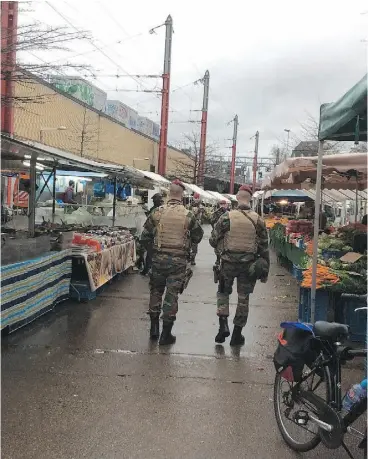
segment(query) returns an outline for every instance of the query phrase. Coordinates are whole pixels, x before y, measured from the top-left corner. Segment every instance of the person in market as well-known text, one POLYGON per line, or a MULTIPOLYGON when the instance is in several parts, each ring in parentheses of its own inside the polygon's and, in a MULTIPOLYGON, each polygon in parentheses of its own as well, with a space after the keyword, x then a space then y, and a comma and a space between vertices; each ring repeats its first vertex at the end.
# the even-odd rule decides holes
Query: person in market
POLYGON ((224 214, 220 217, 213 230, 209 241, 211 246, 216 250, 221 250, 221 263, 219 275, 219 283, 217 295, 217 313, 219 320, 219 330, 215 339, 216 343, 223 343, 230 334, 228 323, 229 309, 229 299, 235 279, 237 280, 238 303, 233 323, 234 327, 230 344, 231 346, 243 345, 245 341, 242 331, 247 322, 249 311, 249 295, 253 292, 256 281, 267 282, 270 263, 268 245, 268 235, 264 221, 257 213, 251 210, 250 204, 252 193, 250 186, 244 185, 239 188, 237 196, 238 208, 224 214))
MULTIPOLYGON (((215 225, 221 216, 228 211, 228 204, 226 200, 221 200, 219 204, 218 208, 212 215, 210 219, 210 223, 213 229, 215 225)), ((221 252, 220 248, 215 248, 216 260, 216 262, 214 268, 213 268, 215 273, 217 273, 219 269, 220 263, 220 258, 221 252)))
MULTIPOLYGON (((202 205, 201 204, 200 197, 199 193, 194 193, 193 197, 194 199, 191 206, 191 210, 193 214, 198 221, 199 225, 203 224, 202 223, 203 213, 204 210, 202 205)), ((196 266, 196 258, 198 251, 198 244, 194 243, 193 242, 191 249, 191 254, 190 261, 192 266, 196 266)))
POLYGON ((228 204, 226 200, 221 200, 219 203, 218 207, 215 212, 213 212, 212 216, 211 214, 210 223, 213 229, 218 220, 224 213, 228 211, 228 204))
POLYGON ((70 179, 68 187, 67 186, 64 192, 63 201, 66 204, 77 204, 76 200, 75 199, 75 195, 74 191, 75 183, 72 179, 71 181, 70 179))
MULTIPOLYGON (((144 263, 144 267, 142 271, 141 272, 142 275, 147 275, 149 272, 151 268, 152 264, 152 252, 153 248, 152 244, 148 244, 146 248, 146 255, 144 263)), ((153 205, 150 209, 146 214, 147 218, 151 215, 153 211, 163 205, 164 202, 163 197, 160 193, 157 193, 152 196, 153 205)), ((142 253, 142 259, 144 255, 144 254, 145 253, 142 253)), ((142 246, 143 251, 144 252, 144 250, 142 246)))
POLYGON ((152 269, 150 280, 150 292, 149 313, 151 321, 150 338, 154 340, 159 339, 159 345, 169 345, 175 343, 176 337, 171 333, 178 309, 178 296, 183 291, 190 279, 192 272, 187 266, 190 255, 191 244, 199 244, 203 236, 203 230, 191 211, 185 208, 183 204, 184 185, 178 180, 174 180, 170 186, 169 198, 167 204, 154 209, 145 223, 141 238, 141 243, 144 247, 153 244, 152 269), (159 318, 162 309, 163 329, 160 337, 159 318), (162 305, 162 298, 165 292, 164 300, 162 305))

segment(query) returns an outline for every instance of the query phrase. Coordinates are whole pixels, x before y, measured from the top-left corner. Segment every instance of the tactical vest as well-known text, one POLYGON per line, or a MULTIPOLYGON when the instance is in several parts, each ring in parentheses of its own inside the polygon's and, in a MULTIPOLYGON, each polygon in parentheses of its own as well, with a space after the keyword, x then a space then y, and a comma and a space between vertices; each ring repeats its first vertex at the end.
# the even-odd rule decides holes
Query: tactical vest
POLYGON ((154 214, 156 221, 156 232, 154 242, 154 248, 160 252, 180 256, 186 256, 190 247, 189 228, 190 219, 188 217, 189 211, 181 204, 170 204, 160 208, 160 210, 154 214))
POLYGON ((256 212, 244 210, 245 211, 237 210, 233 210, 229 212, 230 226, 230 230, 225 234, 224 241, 224 252, 243 253, 255 253, 257 250, 257 240, 256 227, 258 219, 258 215, 256 212))

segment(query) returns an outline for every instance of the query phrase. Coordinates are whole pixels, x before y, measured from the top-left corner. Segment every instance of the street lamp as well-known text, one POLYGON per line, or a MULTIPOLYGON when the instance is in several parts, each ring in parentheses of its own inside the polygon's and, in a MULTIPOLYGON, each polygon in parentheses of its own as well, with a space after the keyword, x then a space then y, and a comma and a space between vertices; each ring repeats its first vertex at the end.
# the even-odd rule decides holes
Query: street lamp
POLYGON ((43 133, 46 131, 54 131, 63 130, 67 130, 67 127, 63 126, 58 126, 60 127, 49 127, 41 128, 39 133, 39 137, 40 143, 43 143, 44 138, 43 133))
POLYGON ((290 131, 292 130, 289 129, 284 129, 285 132, 287 132, 287 143, 286 150, 286 154, 288 154, 289 142, 290 131))

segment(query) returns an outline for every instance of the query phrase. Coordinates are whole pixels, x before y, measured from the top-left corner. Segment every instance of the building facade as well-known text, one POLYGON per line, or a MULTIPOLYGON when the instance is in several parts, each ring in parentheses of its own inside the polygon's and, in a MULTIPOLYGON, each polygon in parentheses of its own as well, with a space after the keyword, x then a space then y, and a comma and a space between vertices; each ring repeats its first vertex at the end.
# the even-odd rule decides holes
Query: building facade
MULTIPOLYGON (((42 140, 44 144, 82 156, 101 161, 131 166, 144 170, 157 171, 158 161, 158 140, 128 128, 122 123, 102 111, 97 109, 37 78, 15 83, 15 97, 14 136, 23 139, 38 141, 42 140), (62 126, 63 130, 55 130, 62 126)), ((184 151, 168 146, 167 151, 167 176, 179 176, 185 170, 188 176, 194 167, 194 161, 184 151)))

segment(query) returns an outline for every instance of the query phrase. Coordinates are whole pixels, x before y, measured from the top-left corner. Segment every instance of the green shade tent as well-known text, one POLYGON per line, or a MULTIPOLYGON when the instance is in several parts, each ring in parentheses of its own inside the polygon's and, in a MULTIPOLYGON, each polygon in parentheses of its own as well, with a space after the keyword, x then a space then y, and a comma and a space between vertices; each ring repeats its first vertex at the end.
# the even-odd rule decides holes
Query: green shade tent
POLYGON ((367 74, 361 80, 337 101, 332 103, 323 104, 320 109, 319 140, 354 141, 367 141, 367 74))
MULTIPOLYGON (((322 170, 323 154, 323 144, 325 140, 346 141, 355 141, 356 143, 367 140, 367 74, 362 79, 336 102, 322 105, 320 109, 320 117, 318 137, 319 141, 318 157, 316 179, 316 193, 315 208, 320 210, 321 204, 322 170)), ((316 297, 317 259, 319 224, 319 212, 315 211, 313 250, 312 279, 311 298, 311 320, 313 323, 315 319, 316 297)), ((357 181, 356 190, 358 190, 358 179, 357 181)))

